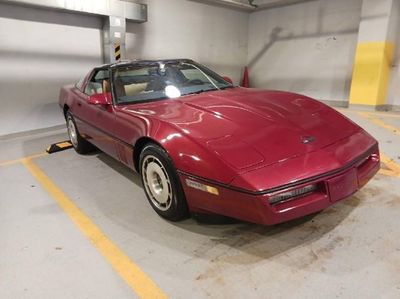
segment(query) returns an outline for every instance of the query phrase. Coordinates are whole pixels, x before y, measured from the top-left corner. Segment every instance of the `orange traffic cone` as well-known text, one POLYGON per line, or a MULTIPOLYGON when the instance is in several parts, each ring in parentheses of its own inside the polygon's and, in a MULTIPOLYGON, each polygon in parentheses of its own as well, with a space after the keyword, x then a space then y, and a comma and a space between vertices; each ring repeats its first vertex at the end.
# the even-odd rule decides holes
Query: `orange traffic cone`
POLYGON ((244 69, 243 78, 241 84, 242 87, 248 88, 250 87, 249 82, 249 78, 248 69, 247 65, 244 69))

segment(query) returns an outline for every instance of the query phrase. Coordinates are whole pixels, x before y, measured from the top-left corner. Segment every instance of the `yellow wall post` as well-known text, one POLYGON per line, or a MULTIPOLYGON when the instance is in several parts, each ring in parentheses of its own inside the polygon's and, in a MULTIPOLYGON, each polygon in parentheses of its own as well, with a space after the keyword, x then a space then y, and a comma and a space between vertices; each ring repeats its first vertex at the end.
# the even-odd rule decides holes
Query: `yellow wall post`
POLYGON ((386 103, 387 92, 389 83, 390 71, 394 54, 394 45, 390 42, 363 42, 358 44, 356 53, 352 79, 350 93, 350 104, 370 105, 375 106, 382 105, 386 103))

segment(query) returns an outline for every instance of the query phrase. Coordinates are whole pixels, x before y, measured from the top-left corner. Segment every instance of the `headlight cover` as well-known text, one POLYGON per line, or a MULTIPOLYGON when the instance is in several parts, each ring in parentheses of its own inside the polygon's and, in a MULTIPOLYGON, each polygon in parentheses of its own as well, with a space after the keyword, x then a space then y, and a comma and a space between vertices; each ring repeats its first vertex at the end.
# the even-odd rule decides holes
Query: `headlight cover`
POLYGON ((312 184, 306 186, 288 191, 287 191, 270 196, 268 200, 270 204, 275 204, 279 203, 283 201, 286 201, 290 199, 293 199, 302 195, 313 192, 318 189, 317 188, 317 184, 312 184))

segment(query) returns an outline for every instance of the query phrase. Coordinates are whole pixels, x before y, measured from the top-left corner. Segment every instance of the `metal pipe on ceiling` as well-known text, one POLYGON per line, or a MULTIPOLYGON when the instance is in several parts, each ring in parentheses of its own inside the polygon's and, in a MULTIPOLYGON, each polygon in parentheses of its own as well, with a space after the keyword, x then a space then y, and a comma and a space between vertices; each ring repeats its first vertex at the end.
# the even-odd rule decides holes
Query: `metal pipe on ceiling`
POLYGON ((252 2, 257 6, 257 10, 262 10, 276 7, 289 5, 296 4, 304 2, 316 1, 318 0, 256 0, 252 2))
POLYGON ((246 1, 247 3, 240 2, 239 0, 190 0, 190 1, 203 3, 220 6, 227 7, 238 10, 249 11, 254 11, 255 9, 255 7, 251 5, 246 1))
POLYGON ((106 17, 104 21, 102 45, 103 51, 103 61, 106 63, 115 62, 126 58, 126 48, 125 44, 126 30, 126 21, 142 23, 147 21, 147 5, 115 0, 0 0, 0 1, 8 4, 24 6, 50 10, 63 11, 72 13, 76 13, 96 15, 106 17))
POLYGON ((18 5, 54 10, 58 10, 76 13, 80 13, 104 16, 117 16, 135 22, 147 22, 147 5, 115 0, 70 0, 0 0, 0 2, 18 5))
POLYGON ((252 12, 276 7, 289 5, 298 3, 303 2, 314 1, 318 0, 252 0, 254 1, 248 0, 191 0, 191 1, 204 3, 218 6, 229 7, 234 9, 252 12))

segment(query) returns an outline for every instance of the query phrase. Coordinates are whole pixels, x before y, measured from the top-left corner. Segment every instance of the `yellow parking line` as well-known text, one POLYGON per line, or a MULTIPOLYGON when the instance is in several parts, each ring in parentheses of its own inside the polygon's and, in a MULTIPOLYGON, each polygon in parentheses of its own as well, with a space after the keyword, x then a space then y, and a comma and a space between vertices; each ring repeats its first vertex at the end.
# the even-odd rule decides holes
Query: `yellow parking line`
POLYGON ((0 167, 2 166, 6 166, 16 164, 21 162, 25 159, 32 159, 42 157, 48 155, 47 153, 41 153, 33 155, 18 159, 2 162, 0 162, 0 167))
MULTIPOLYGON (((381 152, 380 154, 381 160, 389 169, 381 169, 379 173, 390 176, 400 177, 400 165, 381 152)), ((391 125, 387 124, 378 118, 377 118, 372 115, 374 113, 366 112, 358 112, 358 114, 365 118, 369 120, 373 123, 390 131, 395 134, 400 135, 400 129, 391 125)), ((385 115, 380 115, 383 116, 385 115)))
POLYGON ((400 113, 398 114, 396 114, 384 112, 378 113, 380 112, 368 112, 369 114, 377 116, 391 117, 394 118, 400 118, 400 113))
POLYGON ((381 169, 380 168, 379 173, 386 176, 393 176, 391 177, 395 176, 393 177, 397 176, 390 170, 381 169))
POLYGON ((400 164, 397 163, 392 159, 387 156, 381 152, 380 155, 381 162, 382 162, 391 170, 381 169, 380 171, 381 173, 386 175, 400 177, 400 164))
POLYGON ((114 269, 136 293, 140 298, 167 298, 166 294, 125 254, 109 239, 105 235, 90 219, 90 218, 83 213, 51 180, 29 157, 21 161, 24 165, 41 185, 51 196, 86 236, 111 265, 114 269))
POLYGON ((340 112, 359 113, 367 113, 371 115, 383 117, 400 118, 400 113, 381 112, 377 112, 365 111, 355 110, 347 108, 344 108, 332 107, 336 110, 340 112))
POLYGON ((391 125, 387 124, 381 120, 371 115, 370 113, 366 112, 358 112, 358 114, 368 119, 375 124, 384 128, 391 131, 392 133, 400 135, 400 129, 391 125))

